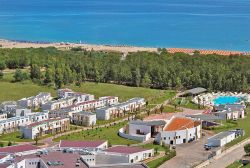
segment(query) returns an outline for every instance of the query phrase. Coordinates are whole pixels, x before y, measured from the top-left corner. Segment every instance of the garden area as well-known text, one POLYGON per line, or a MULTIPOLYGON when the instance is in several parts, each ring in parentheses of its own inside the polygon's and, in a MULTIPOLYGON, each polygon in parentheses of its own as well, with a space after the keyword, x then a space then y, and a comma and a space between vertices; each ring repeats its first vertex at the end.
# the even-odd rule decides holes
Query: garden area
POLYGON ((194 110, 199 109, 204 109, 204 108, 203 106, 199 106, 196 104, 192 102, 192 97, 187 97, 185 98, 178 98, 171 101, 171 103, 173 106, 187 108, 192 109, 196 109, 194 110))
POLYGON ((111 145, 129 145, 139 143, 136 141, 134 141, 123 138, 118 135, 118 130, 126 125, 128 123, 125 121, 120 123, 114 124, 112 125, 108 124, 104 127, 90 129, 67 135, 64 135, 57 138, 53 139, 54 141, 58 142, 61 140, 108 140, 111 145))

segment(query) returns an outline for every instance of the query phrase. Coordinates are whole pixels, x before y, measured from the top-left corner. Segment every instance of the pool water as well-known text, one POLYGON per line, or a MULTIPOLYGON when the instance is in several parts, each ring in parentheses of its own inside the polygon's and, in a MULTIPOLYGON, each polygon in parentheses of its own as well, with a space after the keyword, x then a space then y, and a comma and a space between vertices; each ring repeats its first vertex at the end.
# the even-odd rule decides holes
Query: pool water
POLYGON ((215 99, 214 100, 214 104, 217 105, 233 104, 237 103, 238 101, 239 103, 239 98, 235 96, 220 96, 215 99))

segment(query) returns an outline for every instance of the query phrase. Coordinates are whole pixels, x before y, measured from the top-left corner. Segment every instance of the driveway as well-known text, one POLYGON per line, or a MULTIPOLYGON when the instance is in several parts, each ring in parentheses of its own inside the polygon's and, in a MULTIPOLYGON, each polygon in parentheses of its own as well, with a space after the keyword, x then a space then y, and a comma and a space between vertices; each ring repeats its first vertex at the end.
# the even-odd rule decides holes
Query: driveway
POLYGON ((194 141, 190 143, 178 145, 176 147, 177 156, 164 163, 164 164, 159 167, 160 168, 190 168, 200 163, 205 160, 207 160, 208 156, 211 152, 209 151, 205 151, 204 148, 204 144, 206 144, 207 140, 208 137, 213 135, 210 133, 206 132, 204 137, 196 141, 194 141))

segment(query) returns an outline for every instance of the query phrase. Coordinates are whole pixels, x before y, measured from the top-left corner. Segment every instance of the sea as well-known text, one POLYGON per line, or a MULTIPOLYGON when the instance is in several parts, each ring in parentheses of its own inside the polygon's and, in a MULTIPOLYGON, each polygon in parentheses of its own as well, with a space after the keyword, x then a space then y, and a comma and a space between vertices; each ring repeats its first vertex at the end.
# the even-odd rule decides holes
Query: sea
POLYGON ((167 47, 186 48, 209 49, 250 51, 250 0, 0 0, 0 39, 4 39, 26 41, 53 42, 68 42, 113 45, 140 46, 147 47, 167 47))

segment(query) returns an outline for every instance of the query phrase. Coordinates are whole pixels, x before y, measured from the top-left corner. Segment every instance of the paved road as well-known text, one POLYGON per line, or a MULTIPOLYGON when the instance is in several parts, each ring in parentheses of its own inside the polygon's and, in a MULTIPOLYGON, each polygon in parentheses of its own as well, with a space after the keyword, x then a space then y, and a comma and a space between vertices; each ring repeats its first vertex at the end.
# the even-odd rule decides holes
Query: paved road
POLYGON ((216 168, 225 167, 231 164, 235 161, 241 159, 244 154, 245 154, 244 149, 244 145, 250 142, 249 138, 247 141, 246 139, 243 143, 237 144, 237 146, 236 148, 232 150, 228 149, 228 152, 224 154, 223 154, 219 157, 216 159, 212 159, 210 160, 210 164, 206 167, 209 168, 216 168))
POLYGON ((226 167, 231 164, 235 161, 241 159, 242 157, 245 153, 243 147, 240 147, 236 149, 220 158, 215 160, 211 160, 213 161, 211 162, 210 163, 206 168, 222 168, 226 167))
POLYGON ((190 168, 194 166, 207 159, 210 152, 204 150, 204 145, 206 142, 208 137, 213 135, 206 133, 206 135, 202 138, 199 140, 186 144, 177 145, 176 148, 177 156, 166 162, 158 168, 190 168))

